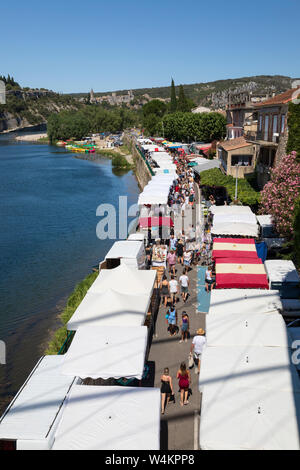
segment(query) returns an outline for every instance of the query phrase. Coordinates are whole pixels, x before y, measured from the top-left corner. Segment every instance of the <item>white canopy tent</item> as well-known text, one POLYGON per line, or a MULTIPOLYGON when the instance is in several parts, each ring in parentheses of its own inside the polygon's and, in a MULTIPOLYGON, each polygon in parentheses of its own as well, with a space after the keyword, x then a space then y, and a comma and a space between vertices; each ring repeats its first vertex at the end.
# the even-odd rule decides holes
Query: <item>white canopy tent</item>
POLYGON ((77 376, 83 379, 88 377, 94 379, 100 378, 105 379, 113 378, 117 379, 122 377, 142 379, 147 345, 147 326, 114 328, 105 326, 97 327, 84 326, 79 328, 65 356, 65 360, 62 369, 62 373, 72 377, 77 376))
POLYGON ((146 314, 147 314, 151 298, 149 295, 129 295, 121 294, 111 289, 107 289, 104 293, 96 293, 88 292, 72 316, 67 325, 68 331, 75 331, 81 326, 140 326, 144 324, 146 314))
POLYGON ((259 388, 233 386, 229 381, 225 386, 205 385, 202 397, 200 428, 200 449, 205 450, 300 450, 299 431, 300 401, 300 394, 291 391, 269 390, 263 390, 259 388))
POLYGON ((145 150, 153 152, 165 152, 165 148, 158 145, 152 144, 142 144, 143 151, 144 150, 145 150))
POLYGON ((283 319, 281 315, 277 313, 259 314, 254 313, 250 314, 245 314, 241 312, 239 315, 232 315, 229 306, 227 311, 212 316, 208 315, 206 321, 206 330, 207 344, 210 346, 262 346, 287 347, 291 344, 291 340, 289 336, 283 319))
POLYGON ((247 206, 234 205, 230 206, 224 205, 220 206, 212 205, 209 209, 214 215, 219 214, 217 215, 222 215, 243 214, 254 214, 249 206, 247 206))
POLYGON ((64 360, 64 356, 58 356, 53 355, 42 357, 37 364, 26 381, 17 394, 7 410, 2 417, 0 421, 0 440, 15 440, 16 444, 17 450, 46 450, 50 449, 53 441, 53 437, 60 415, 58 415, 61 406, 74 380, 74 376, 67 377, 61 373, 61 366, 64 360))
POLYGON ((213 224, 216 225, 230 223, 232 223, 253 224, 257 229, 257 223, 255 214, 249 214, 216 214, 214 215, 213 224))
POLYGON ((61 422, 56 434, 53 450, 145 450, 159 450, 160 444, 160 390, 156 388, 113 387, 79 386, 75 385, 72 389, 67 401, 61 422))
POLYGON ((119 293, 127 295, 147 295, 151 298, 156 277, 156 272, 149 270, 137 270, 121 263, 117 268, 108 270, 104 269, 101 270, 98 276, 88 291, 90 293, 103 293, 112 288, 119 293))
POLYGON ((281 311, 283 308, 279 292, 274 290, 273 291, 256 289, 214 289, 211 293, 210 307, 209 310, 209 316, 218 315, 227 315, 240 314, 251 315, 260 313, 262 314, 277 311, 281 311))
POLYGON ((168 200, 168 195, 166 194, 151 194, 151 192, 147 193, 141 193, 138 200, 138 205, 154 205, 158 204, 162 205, 167 204, 168 200))
POLYGON ((230 235, 250 237, 254 237, 254 238, 258 237, 259 232, 258 229, 258 225, 256 224, 237 222, 230 222, 223 223, 214 223, 210 232, 214 235, 230 235))
POLYGON ((300 279, 299 275, 293 262, 288 260, 266 260, 264 264, 270 283, 274 282, 283 283, 299 283, 300 279))
MULTIPOLYGON (((213 168, 220 168, 221 164, 222 163, 218 160, 214 160, 216 159, 212 160, 206 160, 206 162, 198 162, 198 165, 193 167, 192 167, 195 172, 199 174, 203 171, 209 170, 213 168)), ((196 161, 198 160, 197 158, 196 161)))
POLYGON ((281 347, 230 346, 228 347, 219 346, 205 348, 202 358, 199 384, 201 390, 205 389, 206 385, 215 385, 211 388, 220 389, 224 386, 226 382, 230 382, 231 385, 261 389, 287 391, 295 391, 300 392, 300 380, 295 366, 292 362, 291 357, 292 352, 289 348, 281 347))
POLYGON ((156 176, 157 175, 171 174, 174 180, 177 178, 176 169, 170 168, 163 168, 157 167, 159 168, 152 168, 152 169, 156 176))

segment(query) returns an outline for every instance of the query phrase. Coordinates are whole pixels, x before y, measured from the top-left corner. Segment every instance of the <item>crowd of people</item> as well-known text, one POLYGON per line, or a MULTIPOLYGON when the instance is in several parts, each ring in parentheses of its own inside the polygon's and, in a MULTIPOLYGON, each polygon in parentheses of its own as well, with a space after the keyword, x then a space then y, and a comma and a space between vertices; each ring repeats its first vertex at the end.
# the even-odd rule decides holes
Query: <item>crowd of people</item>
MULTIPOLYGON (((179 344, 188 343, 191 337, 191 330, 194 336, 191 342, 189 357, 181 363, 176 374, 180 396, 180 406, 188 405, 191 392, 192 380, 190 371, 193 367, 196 375, 200 373, 201 356, 206 343, 205 332, 201 327, 196 332, 191 329, 190 314, 184 309, 178 315, 178 305, 184 306, 188 301, 190 294, 190 273, 196 264, 202 264, 208 266, 205 275, 205 289, 207 293, 215 287, 215 278, 213 266, 211 259, 211 247, 212 241, 210 231, 211 220, 208 216, 205 225, 205 229, 198 233, 195 224, 193 214, 195 206, 195 194, 193 173, 188 164, 188 159, 182 154, 176 153, 173 159, 177 167, 177 176, 170 188, 167 207, 159 206, 155 208, 153 215, 160 216, 171 215, 175 222, 177 217, 181 218, 180 226, 176 225, 170 231, 169 237, 164 238, 163 233, 152 243, 152 236, 149 229, 148 236, 148 245, 146 249, 147 264, 148 270, 152 267, 161 267, 163 271, 160 284, 161 297, 167 330, 170 337, 178 336, 179 344), (184 219, 188 217, 189 225, 187 231, 182 228, 188 226, 184 219)), ((169 372, 169 368, 165 367, 161 379, 161 409, 163 415, 170 400, 175 402, 174 381, 169 372)), ((209 204, 215 204, 215 200, 212 195, 209 199, 209 204)))

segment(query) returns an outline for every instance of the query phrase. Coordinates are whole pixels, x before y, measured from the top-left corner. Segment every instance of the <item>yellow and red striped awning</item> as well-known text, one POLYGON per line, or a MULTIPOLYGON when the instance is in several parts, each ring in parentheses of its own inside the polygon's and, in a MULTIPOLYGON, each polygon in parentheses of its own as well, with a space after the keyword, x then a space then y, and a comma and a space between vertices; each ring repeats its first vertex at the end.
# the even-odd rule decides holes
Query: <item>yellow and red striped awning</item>
POLYGON ((268 289, 269 287, 268 281, 264 265, 260 258, 247 258, 217 258, 216 263, 216 288, 255 288, 268 289))
POLYGON ((258 258, 255 244, 254 239, 232 238, 215 238, 213 244, 213 250, 212 255, 213 259, 222 258, 258 258))

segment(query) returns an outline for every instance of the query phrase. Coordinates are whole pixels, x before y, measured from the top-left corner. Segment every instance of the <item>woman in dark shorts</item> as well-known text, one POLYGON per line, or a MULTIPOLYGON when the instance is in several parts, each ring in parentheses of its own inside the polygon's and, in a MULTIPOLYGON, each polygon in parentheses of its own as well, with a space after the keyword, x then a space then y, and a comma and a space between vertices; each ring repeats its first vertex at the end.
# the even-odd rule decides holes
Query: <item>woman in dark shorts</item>
POLYGON ((189 370, 186 368, 186 364, 184 363, 185 362, 181 363, 180 368, 177 373, 177 377, 179 380, 179 385, 181 397, 180 404, 181 406, 189 404, 188 403, 188 391, 191 384, 191 379, 189 370))
POLYGON ((183 264, 183 258, 184 244, 182 239, 180 239, 177 244, 176 248, 178 264, 179 262, 182 266, 183 264))
POLYGON ((161 376, 161 413, 164 414, 166 407, 169 402, 170 396, 174 394, 173 389, 172 379, 170 375, 169 374, 169 368, 165 367, 167 368, 164 368, 164 372, 161 376))
POLYGON ((166 274, 165 276, 164 274, 161 283, 161 291, 162 301, 165 307, 167 307, 168 298, 170 294, 169 282, 168 282, 166 274))

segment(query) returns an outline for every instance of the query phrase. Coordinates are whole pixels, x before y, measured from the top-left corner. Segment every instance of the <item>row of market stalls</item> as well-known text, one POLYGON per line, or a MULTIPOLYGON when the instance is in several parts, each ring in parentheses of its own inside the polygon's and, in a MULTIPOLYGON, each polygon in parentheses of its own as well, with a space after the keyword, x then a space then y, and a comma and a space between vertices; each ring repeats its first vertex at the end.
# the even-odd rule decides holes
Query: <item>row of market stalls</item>
POLYGON ((133 239, 115 243, 102 262, 99 274, 67 324, 67 329, 74 338, 65 354, 42 357, 0 420, 0 449, 43 449, 88 450, 111 449, 117 450, 160 449, 160 390, 138 386, 147 371, 146 361, 154 313, 158 307, 155 286, 156 272, 143 269, 144 243, 133 239))
POLYGON ((200 430, 200 449, 253 450, 275 450, 300 449, 300 365, 293 360, 297 350, 295 341, 300 339, 300 328, 287 328, 284 319, 286 296, 299 296, 299 276, 293 263, 285 260, 261 260, 257 242, 262 225, 271 225, 270 217, 259 220, 247 206, 213 206, 209 209, 213 215, 212 228, 213 248, 212 255, 216 268, 216 290, 212 290, 209 311, 206 317, 206 333, 207 345, 202 357, 199 384, 202 395, 200 430))
POLYGON ((299 433, 300 413, 300 381, 296 366, 292 361, 294 338, 290 336, 281 314, 282 306, 279 291, 264 291, 253 289, 223 289, 212 292, 210 308, 206 321, 207 345, 202 358, 199 384, 202 394, 200 433, 200 445, 202 449, 231 449, 235 450, 250 449, 260 450, 265 449, 273 450, 300 449, 299 433))

